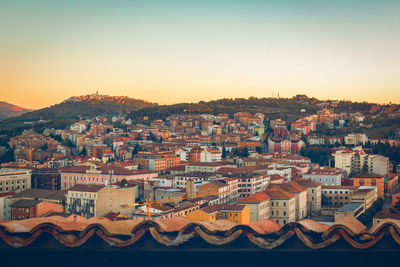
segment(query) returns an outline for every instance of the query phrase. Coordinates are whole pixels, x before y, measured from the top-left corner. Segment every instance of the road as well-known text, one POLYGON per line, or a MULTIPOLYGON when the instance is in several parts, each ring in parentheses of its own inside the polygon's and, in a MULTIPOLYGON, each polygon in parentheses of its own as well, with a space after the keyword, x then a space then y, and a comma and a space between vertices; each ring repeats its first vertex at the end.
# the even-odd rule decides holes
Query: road
POLYGON ((392 194, 391 194, 390 194, 386 197, 383 205, 383 209, 388 209, 392 207, 392 195, 393 194, 400 192, 400 184, 397 184, 397 185, 392 194))

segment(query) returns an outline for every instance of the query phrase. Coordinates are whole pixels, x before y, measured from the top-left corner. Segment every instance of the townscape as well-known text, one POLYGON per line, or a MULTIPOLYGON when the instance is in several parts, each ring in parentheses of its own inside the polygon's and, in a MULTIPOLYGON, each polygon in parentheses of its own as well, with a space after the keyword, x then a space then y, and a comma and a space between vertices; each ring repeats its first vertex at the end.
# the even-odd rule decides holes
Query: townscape
MULTIPOLYGON (((400 221, 400 198, 398 180, 400 169, 398 154, 400 144, 399 133, 394 132, 387 138, 368 136, 368 133, 342 131, 340 135, 330 134, 329 129, 374 129, 376 121, 397 118, 400 113, 399 105, 372 105, 368 112, 335 112, 335 108, 341 105, 338 101, 318 101, 319 108, 315 114, 306 114, 306 110, 298 110, 299 117, 290 122, 279 118, 274 119, 268 118, 268 114, 238 111, 230 115, 226 113, 211 114, 190 108, 180 113, 172 114, 163 119, 142 117, 143 123, 135 123, 125 114, 101 114, 92 117, 84 116, 63 128, 42 128, 39 132, 31 128, 9 137, 7 144, 2 148, 2 159, 0 174, 0 221, 59 216, 72 221, 80 221, 95 217, 104 217, 112 221, 129 220, 141 221, 170 219, 177 217, 183 217, 193 222, 226 220, 236 224, 247 224, 265 219, 272 220, 281 225, 308 219, 330 225, 344 217, 351 217, 370 227, 388 218, 400 221)), ((83 97, 87 99, 110 98, 114 101, 124 100, 96 94, 83 97)), ((298 95, 292 98, 305 102, 310 99, 304 95, 298 95)), ((80 101, 78 96, 67 101, 80 101)))

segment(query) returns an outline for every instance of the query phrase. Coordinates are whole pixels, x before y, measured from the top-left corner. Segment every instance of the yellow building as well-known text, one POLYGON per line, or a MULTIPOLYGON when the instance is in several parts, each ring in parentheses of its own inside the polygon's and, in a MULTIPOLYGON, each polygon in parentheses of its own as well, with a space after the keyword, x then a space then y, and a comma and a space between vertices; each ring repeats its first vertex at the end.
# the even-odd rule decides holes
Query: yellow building
POLYGON ((250 215, 249 208, 244 205, 231 205, 225 204, 227 205, 210 205, 203 208, 195 211, 186 215, 188 219, 195 222, 200 221, 228 220, 235 223, 240 224, 248 224, 250 221, 250 215))

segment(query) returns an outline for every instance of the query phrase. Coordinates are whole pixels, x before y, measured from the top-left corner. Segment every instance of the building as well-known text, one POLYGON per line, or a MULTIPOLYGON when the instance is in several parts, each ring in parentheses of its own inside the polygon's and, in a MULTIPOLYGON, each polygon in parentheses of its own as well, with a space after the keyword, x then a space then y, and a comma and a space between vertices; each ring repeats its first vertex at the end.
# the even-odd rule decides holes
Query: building
POLYGON ((158 176, 157 172, 149 170, 130 170, 123 168, 115 166, 109 166, 97 167, 95 164, 87 166, 88 165, 77 166, 66 168, 61 169, 61 190, 68 189, 76 185, 82 184, 87 185, 91 184, 96 185, 108 185, 114 183, 121 182, 122 180, 131 181, 152 181, 152 177, 153 178, 158 176))
POLYGON ((235 167, 232 163, 222 162, 192 162, 186 165, 185 166, 185 173, 201 172, 204 173, 214 173, 218 170, 223 167, 235 167))
POLYGON ((270 198, 270 219, 275 221, 279 224, 286 224, 290 222, 296 222, 296 195, 287 192, 279 188, 272 188, 264 191, 270 198))
POLYGON ((66 209, 67 212, 77 214, 88 218, 96 216, 104 216, 110 212, 119 212, 123 213, 123 206, 135 204, 135 191, 134 187, 122 187, 87 184, 79 184, 81 185, 76 185, 69 189, 67 194, 66 209))
POLYGON ((390 171, 389 164, 389 158, 380 155, 368 154, 361 148, 359 147, 352 150, 348 149, 341 149, 337 150, 332 154, 335 159, 335 168, 337 168, 346 171, 348 175, 352 174, 367 173, 373 173, 382 175, 386 175, 390 171))
POLYGON ((200 162, 214 162, 221 161, 222 159, 222 153, 217 149, 213 149, 207 148, 203 150, 202 150, 200 154, 200 162))
POLYGON ((19 220, 33 218, 42 216, 49 212, 64 212, 64 206, 56 203, 49 202, 37 200, 21 199, 11 204, 11 220, 19 220))
POLYGON ((361 144, 364 145, 368 142, 368 136, 367 138, 366 134, 349 134, 344 137, 344 143, 347 145, 356 145, 356 146, 361 144))
POLYGON ((351 202, 351 195, 360 187, 356 186, 322 186, 322 205, 327 206, 340 207, 347 204, 351 202))
POLYGON ((205 221, 227 220, 237 224, 248 224, 250 221, 250 215, 249 208, 245 205, 237 205, 239 204, 231 205, 226 204, 222 205, 221 204, 217 205, 210 205, 190 213, 185 217, 194 222, 205 221))
POLYGON ((237 203, 245 205, 249 207, 250 217, 250 222, 257 221, 264 219, 269 219, 270 217, 270 197, 264 192, 258 192, 256 193, 251 195, 243 198, 238 199, 237 203))
POLYGON ((377 187, 378 198, 384 198, 385 192, 386 194, 385 187, 385 179, 383 175, 371 174, 362 174, 354 176, 353 181, 353 185, 356 186, 360 186, 377 187))
POLYGON ((307 188, 302 187, 300 184, 295 181, 291 181, 291 182, 280 184, 272 184, 268 186, 268 189, 277 188, 278 188, 291 194, 295 195, 296 202, 295 203, 295 209, 296 217, 295 217, 297 221, 302 219, 306 217, 308 215, 307 212, 307 188))
POLYGON ((29 188, 31 188, 31 171, 29 170, 4 169, 3 169, 0 169, 0 193, 15 192, 19 192, 29 188))
POLYGON ((239 176, 239 182, 238 187, 239 185, 239 193, 240 197, 247 197, 251 195, 261 191, 265 189, 268 184, 270 180, 270 176, 264 173, 259 174, 255 173, 249 174, 243 174, 239 176))
POLYGON ((175 175, 172 181, 172 187, 185 189, 186 188, 189 181, 193 182, 193 184, 192 193, 197 194, 198 194, 198 188, 203 184, 207 183, 210 179, 214 177, 212 174, 208 173, 188 173, 180 175, 175 175))
POLYGON ((274 153, 290 155, 299 155, 300 153, 301 148, 304 146, 304 142, 301 140, 291 140, 278 138, 274 138, 272 139, 268 139, 268 152, 270 153, 274 153))
POLYGON ((5 220, 10 220, 11 218, 11 202, 10 200, 13 195, 15 195, 15 192, 9 192, 7 193, 0 193, 0 221, 5 220))
POLYGON ((221 180, 214 180, 199 186, 198 189, 198 196, 206 196, 213 195, 218 197, 218 203, 221 204, 235 203, 239 196, 238 191, 238 180, 234 178, 228 178, 221 180))
POLYGON ((60 169, 52 168, 34 168, 36 169, 32 169, 31 180, 31 187, 34 188, 42 189, 55 190, 60 190, 61 188, 61 174, 59 170, 60 169))
POLYGON ((325 186, 340 186, 343 175, 338 169, 326 166, 320 168, 312 170, 307 173, 303 175, 303 178, 319 183, 325 186))
POLYGON ((334 212, 334 220, 336 221, 341 218, 344 217, 349 217, 358 218, 361 214, 365 212, 365 204, 361 202, 357 202, 353 203, 349 203, 340 208, 334 212))
POLYGON ((359 189, 352 194, 351 198, 351 202, 356 203, 364 203, 365 205, 365 209, 367 209, 371 207, 373 203, 377 200, 377 189, 376 187, 374 188, 367 188, 359 189))
POLYGON ((295 181, 301 186, 305 188, 307 188, 307 213, 311 215, 311 216, 318 215, 321 213, 322 193, 322 187, 321 183, 318 183, 311 180, 305 179, 296 179, 295 181))

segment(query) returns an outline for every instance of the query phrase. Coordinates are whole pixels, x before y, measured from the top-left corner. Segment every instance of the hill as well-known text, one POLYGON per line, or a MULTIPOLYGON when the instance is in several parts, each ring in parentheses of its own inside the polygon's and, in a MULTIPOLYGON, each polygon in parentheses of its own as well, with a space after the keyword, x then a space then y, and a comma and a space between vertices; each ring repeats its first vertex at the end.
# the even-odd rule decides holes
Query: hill
POLYGON ((0 101, 0 121, 5 119, 18 116, 28 112, 34 111, 31 109, 29 109, 14 105, 6 102, 0 101))
POLYGON ((128 114, 128 113, 146 107, 155 106, 158 104, 148 102, 144 100, 130 98, 123 96, 111 96, 94 94, 92 95, 80 96, 72 97, 58 104, 48 107, 23 114, 17 117, 7 119, 0 122, 0 134, 9 136, 17 134, 21 132, 25 129, 33 128, 36 130, 46 127, 63 128, 82 117, 93 117, 103 115, 113 115, 121 113, 128 114))
MULTIPOLYGON (((130 113, 129 116, 135 123, 146 123, 143 119, 146 115, 149 121, 156 119, 164 119, 173 114, 180 113, 184 113, 188 114, 190 109, 191 114, 206 113, 216 115, 219 113, 227 113, 232 117, 234 113, 241 111, 246 112, 255 113, 259 112, 265 114, 267 120, 280 118, 290 123, 304 116, 315 114, 326 103, 330 101, 321 101, 315 98, 310 98, 304 95, 298 95, 291 98, 265 98, 249 97, 248 99, 242 98, 227 98, 205 102, 201 101, 197 103, 183 103, 171 105, 161 105, 153 107, 147 107, 130 113)), ((366 103, 361 103, 346 101, 333 101, 335 104, 335 112, 367 112, 374 104, 366 103)))

